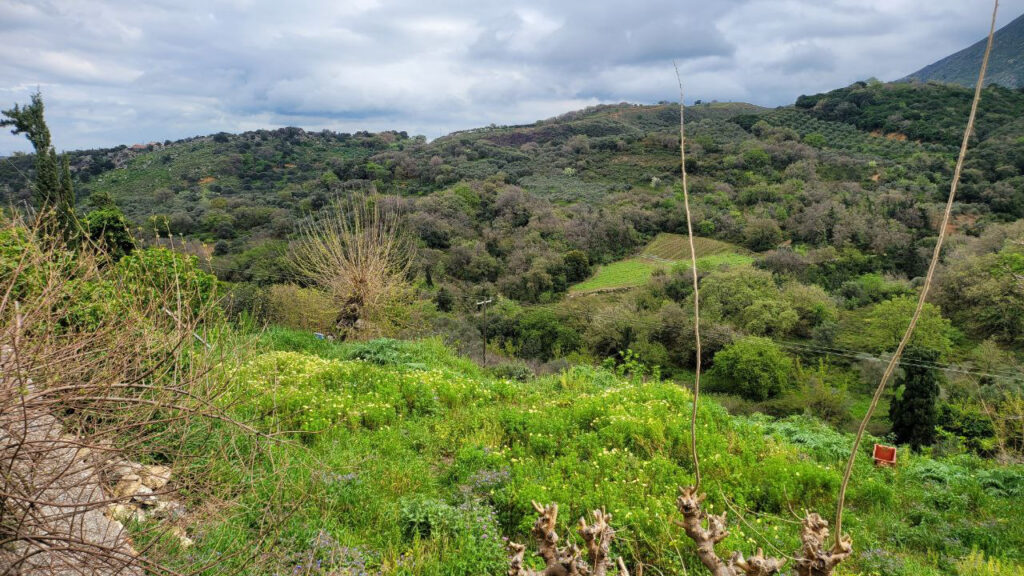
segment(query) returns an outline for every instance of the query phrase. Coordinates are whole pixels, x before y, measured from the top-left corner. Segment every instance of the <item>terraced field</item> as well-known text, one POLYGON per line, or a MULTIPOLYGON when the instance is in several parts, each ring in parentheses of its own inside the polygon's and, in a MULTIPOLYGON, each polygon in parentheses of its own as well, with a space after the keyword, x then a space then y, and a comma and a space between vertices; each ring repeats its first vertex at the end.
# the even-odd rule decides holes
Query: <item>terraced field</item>
MULTIPOLYGON (((645 248, 641 254, 642 257, 651 257, 655 259, 661 259, 675 262, 689 260, 690 252, 687 236, 678 234, 662 233, 655 237, 645 248)), ((694 240, 696 257, 700 259, 706 256, 725 253, 747 253, 745 249, 733 244, 709 238, 695 237, 694 240)))
POLYGON ((820 135, 823 147, 836 149, 888 158, 904 158, 923 151, 942 152, 950 152, 949 147, 931 143, 923 144, 918 142, 903 140, 892 136, 872 135, 849 124, 816 119, 811 116, 792 109, 779 109, 760 116, 764 121, 774 126, 791 128, 797 131, 803 139, 812 134, 820 135))
MULTIPOLYGON (((623 260, 599 267, 593 276, 569 289, 571 294, 578 294, 626 289, 643 285, 649 280, 653 272, 658 269, 668 269, 678 264, 688 262, 690 252, 687 236, 676 234, 662 233, 653 239, 638 256, 623 260)), ((732 266, 750 264, 753 260, 749 251, 739 246, 709 238, 696 237, 694 242, 698 268, 708 270, 724 266, 732 266)))

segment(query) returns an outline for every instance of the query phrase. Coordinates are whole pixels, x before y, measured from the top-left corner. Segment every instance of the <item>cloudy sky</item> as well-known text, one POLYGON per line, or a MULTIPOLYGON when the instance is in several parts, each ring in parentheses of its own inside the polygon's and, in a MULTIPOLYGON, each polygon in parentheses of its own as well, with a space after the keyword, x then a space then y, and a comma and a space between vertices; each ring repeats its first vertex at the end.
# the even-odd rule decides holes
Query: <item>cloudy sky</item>
MULTIPOLYGON (((672 60, 680 62, 688 99, 737 100, 772 106, 791 103, 797 95, 840 87, 865 78, 896 79, 976 41, 986 34, 992 4, 987 0, 637 0, 622 2, 591 0, 106 0, 0 0, 0 107, 26 101, 37 86, 42 90, 55 143, 62 149, 88 148, 287 125, 344 131, 396 129, 433 138, 455 130, 491 124, 526 123, 601 102, 652 102, 677 99, 672 60)), ((0 133, 0 154, 30 149, 23 137, 0 133)), ((1024 0, 1002 0, 999 26, 1024 12, 1024 0)))

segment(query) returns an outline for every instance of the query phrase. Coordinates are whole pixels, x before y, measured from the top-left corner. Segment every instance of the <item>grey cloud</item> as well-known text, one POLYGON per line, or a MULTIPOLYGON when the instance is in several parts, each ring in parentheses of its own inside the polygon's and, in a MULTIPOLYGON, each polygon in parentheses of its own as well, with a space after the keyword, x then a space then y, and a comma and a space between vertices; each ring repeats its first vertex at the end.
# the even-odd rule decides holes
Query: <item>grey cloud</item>
MULTIPOLYGON (((676 98, 672 60, 679 62, 689 98, 750 101, 768 106, 790 103, 797 95, 839 87, 867 77, 897 78, 980 39, 987 27, 987 2, 884 0, 636 0, 632 2, 482 0, 472 3, 449 0, 267 0, 1 0, 0 5, 0 107, 25 101, 37 85, 43 90, 54 139, 63 148, 97 147, 284 125, 351 131, 397 129, 434 137, 452 130, 489 124, 524 123, 600 102, 651 102, 676 98)), ((1 133, 0 154, 29 148, 23 138, 1 133)), ((1024 0, 1002 0, 1002 23, 1024 11, 1024 0)))
POLYGON ((769 67, 784 74, 793 74, 811 71, 816 72, 830 72, 835 69, 837 59, 836 55, 831 49, 822 46, 815 42, 795 44, 789 47, 785 56, 780 60, 769 67))

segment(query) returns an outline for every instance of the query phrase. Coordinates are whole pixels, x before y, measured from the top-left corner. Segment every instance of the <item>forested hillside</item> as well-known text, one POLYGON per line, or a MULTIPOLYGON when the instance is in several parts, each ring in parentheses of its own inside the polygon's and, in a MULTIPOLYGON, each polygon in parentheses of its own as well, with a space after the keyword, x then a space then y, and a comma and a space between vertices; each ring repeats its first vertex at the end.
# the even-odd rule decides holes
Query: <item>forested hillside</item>
MULTIPOLYGON (((94 192, 108 193, 146 235, 173 233, 205 244, 215 272, 224 280, 265 285, 290 279, 287 266, 278 259, 297 222, 345 190, 373 188, 383 194, 395 194, 426 247, 419 268, 431 270, 434 279, 460 287, 490 283, 515 300, 534 301, 559 294, 576 278, 566 278, 559 261, 570 250, 583 250, 591 263, 607 262, 631 252, 656 233, 681 231, 679 204, 671 187, 678 173, 677 112, 674 105, 640 106, 620 105, 599 107, 520 127, 494 127, 453 134, 429 143, 400 133, 361 134, 309 133, 293 128, 236 135, 220 134, 180 142, 71 153, 80 204, 94 192), (540 283, 533 290, 510 281, 532 273, 540 283)), ((929 208, 944 195, 961 126, 969 104, 969 90, 950 87, 859 84, 823 95, 800 97, 795 108, 767 110, 741 104, 701 104, 688 108, 691 167, 703 234, 761 251, 784 243, 848 245, 913 275, 921 267, 914 243, 931 235, 929 208)), ((980 229, 989 221, 1010 221, 1024 216, 1021 176, 1024 146, 1019 137, 1024 94, 990 87, 982 100, 976 147, 969 158, 958 222, 980 229)), ((22 202, 29 198, 30 156, 0 164, 0 176, 9 201, 22 202)))

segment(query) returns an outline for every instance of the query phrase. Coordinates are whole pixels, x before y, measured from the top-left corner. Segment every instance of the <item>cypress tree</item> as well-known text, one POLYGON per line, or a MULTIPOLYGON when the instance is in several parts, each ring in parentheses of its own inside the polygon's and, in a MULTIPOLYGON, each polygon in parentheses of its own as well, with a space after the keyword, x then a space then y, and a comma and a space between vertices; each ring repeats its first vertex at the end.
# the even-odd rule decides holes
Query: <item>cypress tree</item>
POLYGON ((55 153, 52 146, 50 133, 44 119, 44 107, 40 92, 31 95, 31 104, 22 107, 16 104, 12 109, 1 111, 5 119, 0 120, 0 127, 13 127, 12 133, 17 135, 24 133, 35 149, 36 177, 34 196, 39 209, 53 204, 59 193, 58 172, 55 153))
POLYGON ((37 208, 43 213, 52 212, 56 219, 56 223, 65 235, 70 235, 74 229, 74 198, 69 161, 66 154, 59 168, 57 155, 51 141, 51 135, 44 118, 44 106, 40 91, 31 95, 31 103, 25 106, 16 105, 11 109, 0 112, 6 118, 0 119, 0 127, 13 127, 12 134, 25 134, 35 150, 35 162, 36 174, 34 200, 37 208))
POLYGON ((903 365, 902 392, 890 405, 890 416, 893 431, 899 443, 910 444, 915 451, 926 445, 934 444, 937 416, 936 401, 939 395, 939 380, 938 371, 934 368, 922 367, 922 363, 935 362, 938 358, 938 352, 922 349, 908 350, 904 357, 910 364, 903 365))

